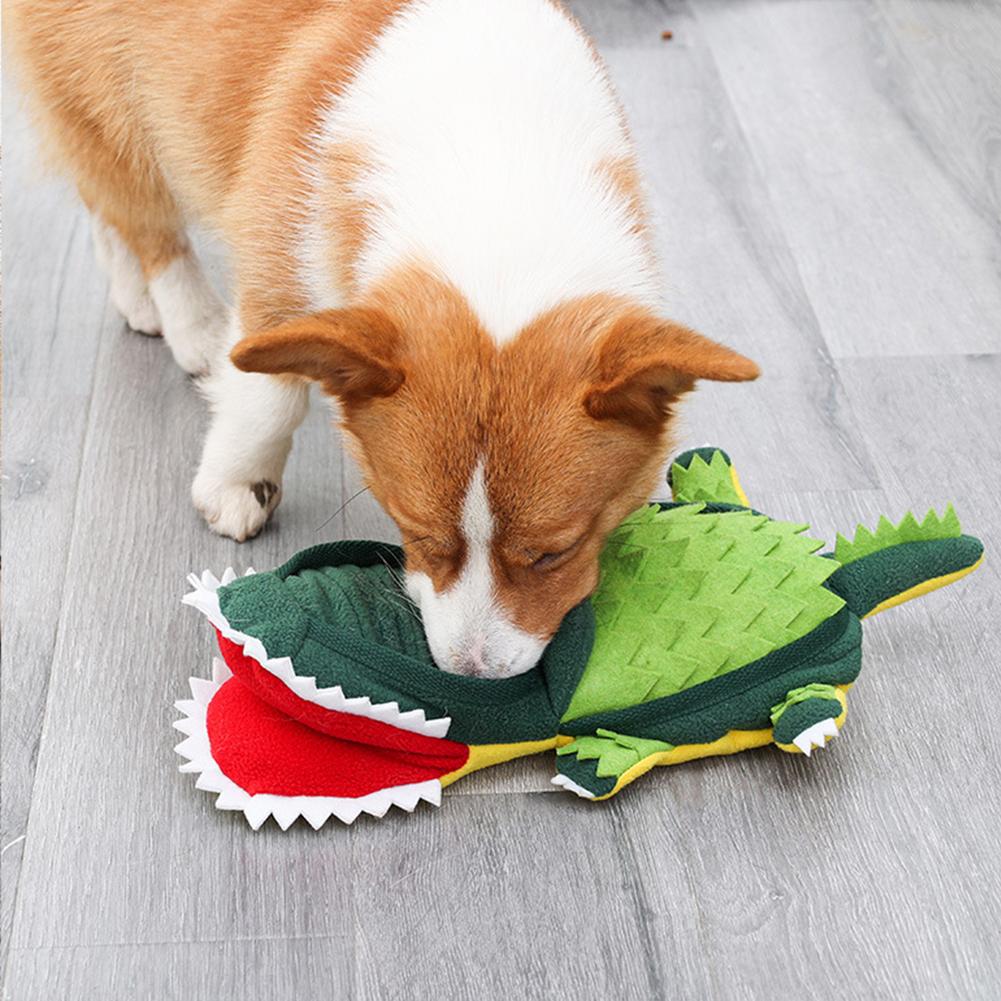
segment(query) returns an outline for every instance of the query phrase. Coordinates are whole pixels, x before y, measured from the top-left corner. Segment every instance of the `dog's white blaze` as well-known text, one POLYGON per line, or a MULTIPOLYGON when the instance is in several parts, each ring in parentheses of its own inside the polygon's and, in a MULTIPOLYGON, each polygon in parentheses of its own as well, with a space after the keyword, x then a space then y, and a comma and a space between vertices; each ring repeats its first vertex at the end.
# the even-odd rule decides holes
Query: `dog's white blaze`
POLYGON ((437 594, 428 575, 413 572, 407 576, 408 591, 421 610, 429 646, 440 668, 453 672, 480 674, 491 677, 507 677, 522 673, 536 664, 546 643, 514 625, 497 604, 490 562, 490 548, 494 526, 486 489, 484 467, 481 461, 476 466, 465 496, 461 524, 467 551, 466 561, 458 579, 448 590, 437 594))
MULTIPOLYGON (((463 293, 492 337, 501 344, 542 311, 574 296, 608 291, 656 307, 656 270, 630 205, 601 171, 601 165, 633 152, 610 84, 580 31, 548 0, 416 0, 389 25, 360 67, 350 87, 326 111, 311 144, 314 159, 343 142, 369 151, 372 168, 357 184, 356 194, 373 207, 369 234, 357 266, 363 291, 401 264, 428 263, 463 293)), ((316 219, 322 174, 314 165, 306 168, 314 188, 301 236, 301 269, 313 305, 323 309, 341 298, 326 263, 338 220, 316 219)))

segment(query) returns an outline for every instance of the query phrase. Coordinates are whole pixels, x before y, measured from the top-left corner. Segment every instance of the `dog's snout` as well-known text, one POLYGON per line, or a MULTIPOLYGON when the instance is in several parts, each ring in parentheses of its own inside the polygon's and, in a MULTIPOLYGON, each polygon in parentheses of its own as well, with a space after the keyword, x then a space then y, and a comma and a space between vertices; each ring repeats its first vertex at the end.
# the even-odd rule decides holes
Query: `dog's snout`
POLYGON ((471 677, 505 677, 508 672, 508 665, 488 656, 487 649, 487 641, 484 635, 478 634, 467 645, 451 652, 450 659, 453 672, 459 674, 471 677))

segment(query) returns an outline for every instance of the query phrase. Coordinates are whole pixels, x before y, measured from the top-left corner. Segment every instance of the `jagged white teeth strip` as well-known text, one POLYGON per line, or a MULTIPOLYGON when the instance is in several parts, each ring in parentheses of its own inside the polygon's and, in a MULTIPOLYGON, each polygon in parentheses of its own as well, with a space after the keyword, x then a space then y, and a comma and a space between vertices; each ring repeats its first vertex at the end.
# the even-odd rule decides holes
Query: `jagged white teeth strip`
MULTIPOLYGON (((249 794, 223 773, 212 756, 206 723, 206 710, 210 700, 229 676, 220 681, 190 679, 192 689, 208 695, 207 699, 178 700, 175 705, 184 716, 172 725, 188 736, 174 748, 186 760, 179 765, 180 772, 197 774, 195 788, 217 794, 216 809, 242 811, 251 827, 257 831, 271 815, 284 831, 301 816, 317 831, 332 816, 349 825, 363 813, 382 818, 393 805, 411 813, 422 800, 437 806, 441 803, 441 784, 437 779, 391 787, 358 797, 283 796, 270 794, 249 794)), ((223 674, 226 669, 221 659, 215 658, 212 673, 223 674)))
MULTIPOLYGON (((191 572, 187 578, 193 589, 181 598, 182 603, 199 610, 223 636, 243 648, 244 653, 278 678, 301 698, 328 709, 373 719, 410 732, 443 739, 450 728, 451 718, 447 716, 428 720, 425 711, 419 708, 402 713, 397 702, 374 703, 366 696, 346 697, 341 687, 318 688, 315 677, 297 675, 289 657, 270 658, 260 638, 247 635, 232 627, 221 610, 217 590, 236 579, 237 574, 228 567, 220 580, 207 569, 200 575, 191 572)), ((255 574, 254 569, 247 569, 245 576, 255 574)))

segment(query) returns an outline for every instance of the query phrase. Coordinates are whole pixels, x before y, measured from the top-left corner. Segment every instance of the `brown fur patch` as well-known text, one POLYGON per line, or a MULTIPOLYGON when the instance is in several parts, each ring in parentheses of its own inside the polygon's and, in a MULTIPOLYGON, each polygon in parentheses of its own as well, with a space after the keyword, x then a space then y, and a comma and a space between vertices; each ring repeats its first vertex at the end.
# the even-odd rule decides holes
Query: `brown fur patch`
POLYGON ((73 177, 87 206, 120 232, 150 277, 184 248, 183 220, 197 216, 223 232, 234 254, 238 298, 247 330, 261 329, 301 312, 305 303, 291 253, 305 193, 299 161, 323 103, 343 90, 381 29, 410 0, 359 0, 335 5, 319 0, 172 0, 168 3, 142 4, 118 0, 11 0, 4 4, 5 37, 16 45, 15 58, 56 162, 73 177))

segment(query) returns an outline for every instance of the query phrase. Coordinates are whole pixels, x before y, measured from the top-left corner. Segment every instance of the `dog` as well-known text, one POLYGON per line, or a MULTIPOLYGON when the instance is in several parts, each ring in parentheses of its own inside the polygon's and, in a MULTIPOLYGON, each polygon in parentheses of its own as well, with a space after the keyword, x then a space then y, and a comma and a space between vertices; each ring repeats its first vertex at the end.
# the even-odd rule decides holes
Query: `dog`
POLYGON ((183 370, 203 377, 213 414, 192 491, 194 503, 214 531, 241 541, 258 533, 280 500, 283 470, 313 382, 339 404, 341 427, 371 491, 399 527, 406 553, 405 588, 419 608, 434 661, 445 671, 492 678, 515 676, 535 666, 566 612, 595 589, 601 545, 612 529, 650 497, 669 446, 676 403, 701 379, 744 382, 759 375, 754 362, 660 315, 658 277, 635 155, 623 114, 594 45, 557 0, 167 0, 8 0, 5 11, 28 89, 55 158, 70 174, 93 218, 96 253, 108 275, 111 298, 133 330, 162 336, 183 370), (185 235, 185 223, 195 218, 222 234, 233 257, 235 307, 228 313, 204 277, 185 235))

